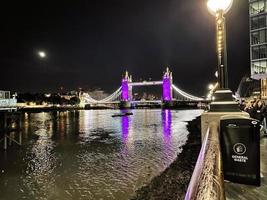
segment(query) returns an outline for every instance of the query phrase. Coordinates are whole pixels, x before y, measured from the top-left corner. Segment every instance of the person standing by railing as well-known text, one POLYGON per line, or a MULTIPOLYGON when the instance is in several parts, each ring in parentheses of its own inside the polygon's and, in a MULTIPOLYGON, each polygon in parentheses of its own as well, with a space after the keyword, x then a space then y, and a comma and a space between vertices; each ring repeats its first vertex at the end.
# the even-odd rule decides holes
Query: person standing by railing
POLYGON ((262 127, 261 131, 266 135, 266 125, 267 109, 264 101, 260 99, 255 100, 257 101, 252 101, 247 104, 244 110, 245 111, 249 113, 250 117, 255 119, 261 122, 262 127))
POLYGON ((246 105, 244 109, 245 112, 249 113, 250 117, 252 115, 253 107, 254 102, 250 101, 246 104, 246 105))
POLYGON ((263 127, 264 135, 267 135, 267 125, 266 121, 267 115, 267 108, 264 101, 262 101, 262 107, 261 112, 263 116, 263 120, 262 123, 263 127))
POLYGON ((262 122, 264 117, 263 112, 265 112, 265 107, 262 100, 261 99, 257 99, 255 103, 254 103, 252 108, 251 117, 260 121, 261 122, 262 122))

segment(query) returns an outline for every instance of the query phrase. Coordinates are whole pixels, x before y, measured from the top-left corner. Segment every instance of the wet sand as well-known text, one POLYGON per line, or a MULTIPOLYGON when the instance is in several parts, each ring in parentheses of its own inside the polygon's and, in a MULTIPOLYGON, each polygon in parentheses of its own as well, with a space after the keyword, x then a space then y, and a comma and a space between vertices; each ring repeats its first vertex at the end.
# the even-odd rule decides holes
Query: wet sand
POLYGON ((171 200, 184 199, 189 182, 194 169, 201 146, 200 116, 192 121, 188 122, 187 127, 189 131, 189 135, 187 143, 183 147, 183 151, 169 167, 163 172, 158 176, 152 179, 152 180, 149 184, 142 187, 136 191, 136 196, 130 199, 133 200, 171 200))

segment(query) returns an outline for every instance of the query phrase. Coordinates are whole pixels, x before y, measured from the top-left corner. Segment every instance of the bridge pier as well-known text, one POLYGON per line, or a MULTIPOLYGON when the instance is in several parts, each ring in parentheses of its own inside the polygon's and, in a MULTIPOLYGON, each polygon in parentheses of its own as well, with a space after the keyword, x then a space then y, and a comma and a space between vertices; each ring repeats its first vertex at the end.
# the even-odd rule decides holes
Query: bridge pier
POLYGON ((128 109, 132 107, 131 104, 131 102, 129 101, 121 101, 119 105, 119 108, 122 109, 128 109))
POLYGON ((17 112, 0 112, 0 143, 3 143, 3 146, 4 150, 7 150, 8 146, 11 146, 13 142, 14 143, 20 146, 22 145, 22 141, 21 124, 21 113, 17 112))
POLYGON ((174 101, 164 101, 163 99, 162 104, 162 108, 165 109, 173 108, 175 105, 174 101))

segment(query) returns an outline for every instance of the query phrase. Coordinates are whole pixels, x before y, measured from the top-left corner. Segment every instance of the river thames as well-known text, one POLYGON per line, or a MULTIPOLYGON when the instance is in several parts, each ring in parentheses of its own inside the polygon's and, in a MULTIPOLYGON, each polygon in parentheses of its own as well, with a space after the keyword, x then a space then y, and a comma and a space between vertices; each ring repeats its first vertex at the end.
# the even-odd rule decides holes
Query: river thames
POLYGON ((123 200, 132 197, 137 189, 150 182, 152 178, 158 175, 168 167, 182 150, 181 146, 186 143, 188 132, 186 128, 187 122, 199 116, 203 110, 166 110, 157 109, 153 110, 132 110, 133 115, 112 118, 112 115, 121 112, 117 110, 90 110, 59 112, 27 113, 23 114, 22 130, 23 134, 23 147, 13 146, 6 151, 0 150, 0 199, 67 199, 110 199, 123 200))

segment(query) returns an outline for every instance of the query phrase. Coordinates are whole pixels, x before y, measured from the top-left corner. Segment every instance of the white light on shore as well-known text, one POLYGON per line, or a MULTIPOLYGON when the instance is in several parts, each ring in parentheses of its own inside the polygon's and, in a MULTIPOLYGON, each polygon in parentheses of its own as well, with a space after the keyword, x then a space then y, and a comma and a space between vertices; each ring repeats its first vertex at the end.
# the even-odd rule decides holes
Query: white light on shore
POLYGON ((207 99, 211 99, 212 95, 210 92, 207 96, 207 99))
POLYGON ((209 84, 208 88, 210 89, 208 90, 212 90, 214 87, 214 85, 213 84, 209 84))

